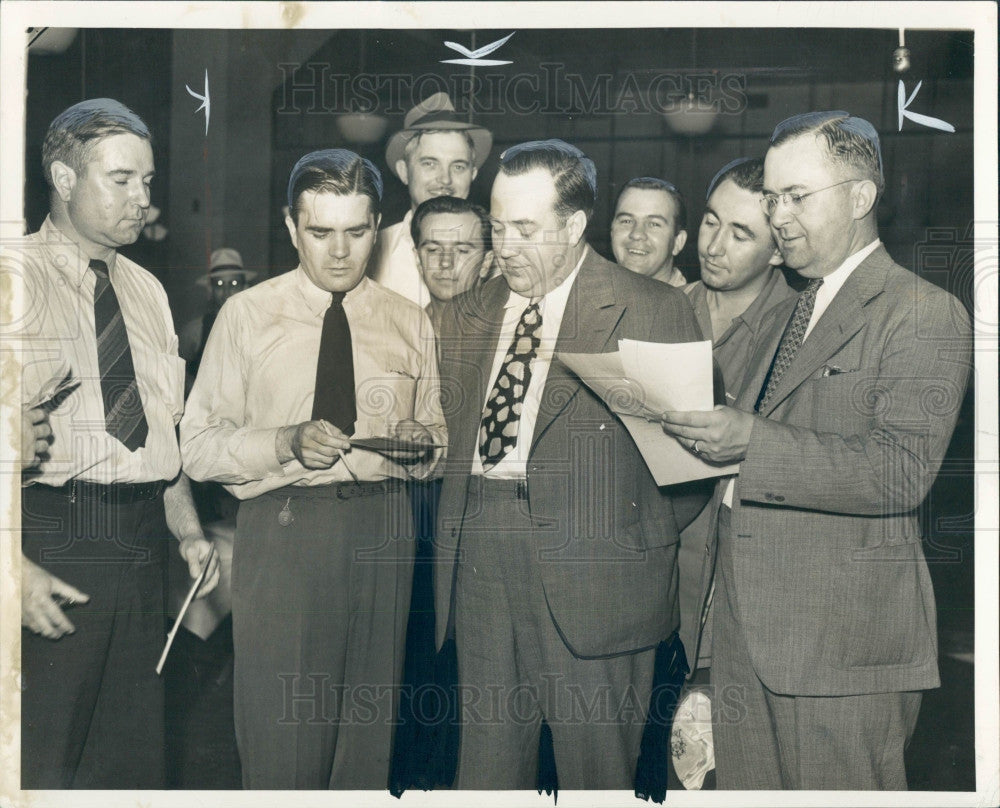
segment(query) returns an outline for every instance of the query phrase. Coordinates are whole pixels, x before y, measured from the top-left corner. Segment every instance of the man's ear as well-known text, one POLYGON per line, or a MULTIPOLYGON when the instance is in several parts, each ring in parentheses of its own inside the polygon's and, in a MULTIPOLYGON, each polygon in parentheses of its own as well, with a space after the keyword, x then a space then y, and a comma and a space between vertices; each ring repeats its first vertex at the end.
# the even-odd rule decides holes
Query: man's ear
POLYGON ((779 267, 783 262, 783 257, 779 249, 776 246, 773 252, 768 261, 769 265, 773 267, 779 267))
POLYGON ((398 159, 395 165, 397 175, 404 184, 408 186, 408 168, 405 159, 398 159))
POLYGON ((587 224, 587 218, 585 213, 581 210, 577 210, 567 220, 567 226, 569 230, 569 240, 571 244, 575 246, 583 238, 587 224))
POLYGON ((77 181, 77 174, 71 167, 60 161, 53 161, 49 168, 52 184, 61 201, 67 203, 70 199, 73 190, 77 181))
POLYGON ((863 219, 872 211, 877 201, 877 189, 875 183, 870 180, 865 180, 856 184, 853 193, 854 208, 853 213, 855 219, 863 219))
POLYGON ((481 280, 486 280, 491 277, 494 263, 494 254, 492 250, 488 250, 484 255, 479 271, 478 275, 481 280))
POLYGON ((675 237, 672 254, 675 258, 682 251, 687 241, 687 230, 680 230, 675 237))
POLYGON ((292 243, 296 250, 298 250, 299 246, 297 242, 297 231, 295 222, 290 215, 285 217, 285 223, 290 235, 292 243))
POLYGON ((474 164, 471 169, 471 178, 473 182, 476 178, 478 173, 478 169, 474 164))

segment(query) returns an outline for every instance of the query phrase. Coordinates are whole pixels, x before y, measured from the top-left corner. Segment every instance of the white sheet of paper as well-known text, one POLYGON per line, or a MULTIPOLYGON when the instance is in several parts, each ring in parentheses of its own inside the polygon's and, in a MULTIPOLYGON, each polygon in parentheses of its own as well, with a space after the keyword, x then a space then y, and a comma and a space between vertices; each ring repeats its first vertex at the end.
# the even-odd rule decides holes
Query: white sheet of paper
POLYGON ((632 437, 658 485, 662 486, 737 473, 739 464, 720 466, 703 460, 686 449, 674 438, 663 432, 657 416, 665 410, 710 410, 714 404, 711 341, 665 344, 621 339, 618 352, 591 354, 556 353, 556 357, 597 393, 620 418, 632 437))

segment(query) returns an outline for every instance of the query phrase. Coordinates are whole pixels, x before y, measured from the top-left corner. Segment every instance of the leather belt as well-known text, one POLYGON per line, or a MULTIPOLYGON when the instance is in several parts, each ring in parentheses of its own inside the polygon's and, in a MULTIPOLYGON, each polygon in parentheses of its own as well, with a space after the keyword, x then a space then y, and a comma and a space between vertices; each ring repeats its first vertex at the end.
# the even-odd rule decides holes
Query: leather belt
POLYGON ((162 495, 165 485, 164 481, 155 481, 144 483, 124 483, 104 484, 80 480, 73 480, 59 487, 42 484, 36 484, 40 488, 65 497, 72 503, 82 499, 114 505, 129 505, 134 503, 154 500, 162 495))
POLYGON ((342 482, 316 486, 287 486, 267 492, 271 496, 281 498, 299 498, 304 497, 347 499, 358 497, 394 493, 404 488, 404 481, 397 478, 391 478, 380 481, 342 482))

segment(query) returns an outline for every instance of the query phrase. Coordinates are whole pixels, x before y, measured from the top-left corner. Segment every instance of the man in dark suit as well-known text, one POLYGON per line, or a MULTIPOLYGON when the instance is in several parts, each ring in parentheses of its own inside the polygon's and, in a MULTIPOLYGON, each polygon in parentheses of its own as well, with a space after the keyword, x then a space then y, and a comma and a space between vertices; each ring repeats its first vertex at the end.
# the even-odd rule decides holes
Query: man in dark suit
POLYGON ((494 253, 503 274, 453 301, 441 327, 442 387, 450 440, 440 508, 435 582, 438 646, 454 630, 463 708, 462 738, 457 781, 458 788, 519 789, 534 788, 542 720, 551 728, 559 787, 566 789, 631 789, 653 677, 655 648, 678 629, 676 546, 685 517, 677 515, 669 492, 658 488, 628 433, 606 404, 552 358, 554 352, 613 352, 622 338, 659 342, 698 341, 702 337, 684 293, 604 261, 587 245, 583 235, 597 195, 594 162, 571 145, 554 140, 516 145, 504 153, 491 196, 494 253))
POLYGON ((804 292, 775 306, 757 333, 744 386, 735 406, 704 413, 665 413, 664 428, 701 456, 717 461, 742 461, 735 484, 720 484, 715 575, 712 682, 738 709, 738 714, 715 716, 714 733, 719 788, 905 789, 904 749, 914 729, 923 690, 939 686, 934 596, 922 548, 916 512, 937 474, 957 418, 970 367, 970 326, 967 312, 954 297, 895 264, 878 240, 875 209, 884 184, 878 136, 871 124, 841 111, 798 115, 777 126, 765 159, 763 206, 786 264, 810 280, 804 292))

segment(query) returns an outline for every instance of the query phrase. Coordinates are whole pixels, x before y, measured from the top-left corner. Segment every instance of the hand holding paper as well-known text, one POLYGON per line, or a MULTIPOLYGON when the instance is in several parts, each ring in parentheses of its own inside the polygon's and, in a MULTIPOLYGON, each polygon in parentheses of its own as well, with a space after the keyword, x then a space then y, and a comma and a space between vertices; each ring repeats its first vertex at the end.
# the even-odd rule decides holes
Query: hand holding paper
POLYGON ((713 405, 713 367, 710 341, 668 344, 620 340, 618 352, 598 354, 573 354, 559 353, 555 356, 606 401, 610 409, 617 414, 631 435, 658 485, 667 485, 735 473, 739 467, 735 465, 719 465, 691 452, 692 441, 679 442, 674 436, 666 434, 660 424, 661 413, 668 411, 711 413, 713 405))

